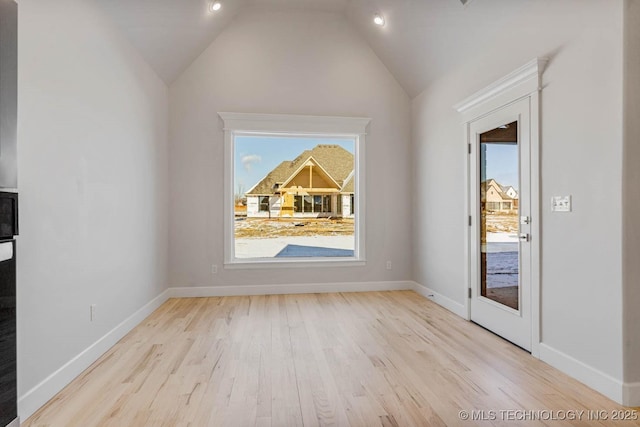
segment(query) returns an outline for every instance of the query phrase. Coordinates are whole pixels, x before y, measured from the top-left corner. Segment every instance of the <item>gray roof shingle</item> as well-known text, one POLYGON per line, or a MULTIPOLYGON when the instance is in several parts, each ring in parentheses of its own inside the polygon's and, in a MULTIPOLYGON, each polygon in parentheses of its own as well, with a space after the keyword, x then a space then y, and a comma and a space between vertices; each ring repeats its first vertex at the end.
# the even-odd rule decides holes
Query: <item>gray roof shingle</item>
POLYGON ((354 155, 342 147, 334 144, 319 144, 311 150, 306 150, 292 161, 284 161, 275 168, 264 178, 246 193, 246 195, 274 195, 276 190, 275 183, 281 184, 287 181, 311 156, 340 186, 344 185, 345 180, 354 169, 354 155))

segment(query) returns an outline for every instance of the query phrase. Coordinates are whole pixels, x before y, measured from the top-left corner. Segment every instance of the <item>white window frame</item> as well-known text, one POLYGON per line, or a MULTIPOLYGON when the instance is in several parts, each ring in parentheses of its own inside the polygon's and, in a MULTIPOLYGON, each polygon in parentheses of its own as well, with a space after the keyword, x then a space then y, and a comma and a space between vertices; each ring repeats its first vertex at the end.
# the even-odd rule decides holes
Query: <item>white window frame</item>
POLYGON ((292 267, 361 266, 366 264, 365 251, 365 158, 364 154, 366 131, 371 119, 366 118, 315 116, 220 112, 218 113, 224 124, 224 229, 224 268, 275 268, 292 267), (235 136, 262 136, 311 137, 330 139, 339 138, 354 139, 355 207, 355 244, 353 257, 313 257, 279 258, 235 258, 234 213, 234 196, 233 185, 235 173, 235 136))

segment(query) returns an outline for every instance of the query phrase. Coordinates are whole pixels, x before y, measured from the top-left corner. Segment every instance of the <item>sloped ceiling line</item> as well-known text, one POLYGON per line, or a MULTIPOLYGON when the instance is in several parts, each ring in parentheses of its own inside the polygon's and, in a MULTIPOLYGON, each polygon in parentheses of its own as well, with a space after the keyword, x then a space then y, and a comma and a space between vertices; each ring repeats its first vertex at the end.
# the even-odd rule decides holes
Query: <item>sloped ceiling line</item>
MULTIPOLYGON (((414 98, 439 78, 468 64, 481 62, 483 58, 477 56, 489 46, 492 52, 512 50, 512 40, 519 38, 539 37, 538 27, 546 24, 539 17, 573 16, 576 23, 585 7, 575 8, 582 0, 565 0, 561 2, 514 0, 473 1, 469 0, 222 0, 222 9, 214 13, 208 12, 208 0, 96 0, 151 66, 166 83, 170 84, 202 53, 236 16, 250 9, 254 12, 271 8, 334 13, 341 19, 346 17, 410 96, 414 98), (383 28, 373 24, 373 16, 377 12, 384 16, 386 23, 383 28)), ((524 58, 518 58, 519 52, 510 51, 514 66, 538 53, 524 53, 524 58)))

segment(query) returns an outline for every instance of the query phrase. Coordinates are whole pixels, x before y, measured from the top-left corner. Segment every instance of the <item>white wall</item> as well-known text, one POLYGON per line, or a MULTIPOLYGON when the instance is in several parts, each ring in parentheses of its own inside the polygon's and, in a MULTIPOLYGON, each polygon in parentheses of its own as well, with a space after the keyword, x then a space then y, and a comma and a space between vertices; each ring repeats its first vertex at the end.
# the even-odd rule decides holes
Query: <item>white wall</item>
MULTIPOLYGON (((168 89, 96 8, 91 0, 21 0, 19 7, 19 128, 20 235, 18 243, 18 378, 19 396, 24 397, 50 375, 167 288, 168 219, 167 214, 167 137, 168 89), (97 304, 97 319, 89 321, 89 304, 97 304)), ((38 401, 32 399, 20 409, 23 419, 38 401)), ((40 399, 48 393, 36 392, 40 399)))
POLYGON ((581 375, 596 377, 611 386, 622 380, 621 196, 622 132, 622 0, 585 1, 573 0, 560 2, 517 2, 517 14, 499 29, 504 36, 490 46, 477 44, 478 52, 459 68, 451 70, 413 100, 413 170, 417 189, 414 208, 414 275, 418 282, 461 304, 465 297, 464 269, 465 253, 464 173, 466 150, 461 119, 451 106, 538 56, 552 59, 545 72, 541 103, 541 186, 542 218, 532 218, 542 226, 542 342, 558 352, 559 358, 582 369, 581 375), (573 195, 573 213, 552 215, 549 208, 551 195, 573 195), (571 357, 587 365, 574 364, 571 357))
POLYGON ((625 67, 624 90, 625 98, 623 170, 623 234, 624 320, 625 382, 636 383, 636 406, 640 401, 640 326, 640 265, 638 261, 640 252, 640 167, 640 119, 640 59, 640 3, 635 0, 625 0, 625 67))
POLYGON ((342 16, 333 13, 246 9, 170 87, 170 161, 171 205, 170 228, 170 284, 177 286, 204 286, 410 280, 410 190, 409 186, 410 104, 408 96, 367 45, 342 16), (365 267, 301 269, 272 269, 267 276, 262 270, 219 270, 217 275, 211 275, 211 265, 223 263, 223 205, 218 195, 223 194, 223 129, 217 111, 371 117, 372 121, 366 143, 366 243, 367 263, 365 267), (394 270, 385 270, 385 260, 393 260, 394 270))

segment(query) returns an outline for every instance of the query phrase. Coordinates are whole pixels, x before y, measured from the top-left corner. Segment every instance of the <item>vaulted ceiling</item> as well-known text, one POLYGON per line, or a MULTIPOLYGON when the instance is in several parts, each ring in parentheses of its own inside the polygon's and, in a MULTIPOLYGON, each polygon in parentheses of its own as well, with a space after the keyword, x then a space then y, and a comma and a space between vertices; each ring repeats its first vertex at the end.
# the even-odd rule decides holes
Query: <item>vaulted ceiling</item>
POLYGON ((463 7, 461 0, 223 0, 223 8, 215 13, 208 13, 209 0, 97 0, 147 61, 167 84, 173 82, 225 28, 242 10, 260 8, 301 9, 335 14, 337 19, 347 19, 364 38, 410 96, 415 96, 447 71, 460 66, 470 57, 478 54, 479 48, 499 50, 512 34, 527 37, 544 37, 545 14, 549 13, 572 16, 572 20, 579 19, 580 11, 575 9, 576 0, 565 1, 551 0, 476 0, 463 7), (540 20, 534 20, 536 27, 523 27, 520 17, 540 15, 540 20), (383 27, 373 26, 372 19, 375 13, 382 13, 388 23, 383 27))
POLYGON ((220 33, 241 10, 251 7, 305 9, 344 14, 349 0, 223 0, 223 7, 215 13, 209 13, 208 7, 211 0, 97 0, 107 13, 124 32, 131 42, 168 85, 179 76, 220 33))

